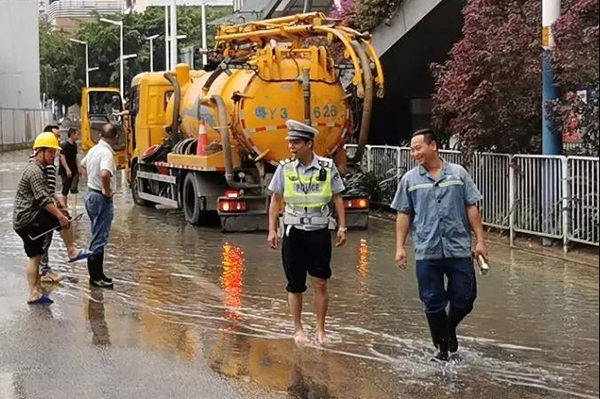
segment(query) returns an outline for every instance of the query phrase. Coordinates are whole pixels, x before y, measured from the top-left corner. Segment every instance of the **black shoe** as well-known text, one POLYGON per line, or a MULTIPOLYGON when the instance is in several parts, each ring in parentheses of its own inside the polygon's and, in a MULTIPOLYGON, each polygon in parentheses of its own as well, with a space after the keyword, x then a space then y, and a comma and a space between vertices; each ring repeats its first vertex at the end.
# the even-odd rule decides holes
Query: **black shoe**
POLYGON ((458 326, 462 321, 470 312, 468 312, 451 307, 448 317, 448 348, 450 353, 455 353, 459 350, 459 345, 456 330, 458 326))
POLYGON ((90 279, 89 283, 90 285, 91 286, 101 288, 114 288, 114 284, 113 283, 102 280, 97 280, 95 281, 90 279))
POLYGON ((445 310, 444 310, 434 314, 427 314, 427 317, 430 328, 432 339, 437 351, 431 360, 436 361, 446 362, 449 360, 448 339, 448 319, 445 310))

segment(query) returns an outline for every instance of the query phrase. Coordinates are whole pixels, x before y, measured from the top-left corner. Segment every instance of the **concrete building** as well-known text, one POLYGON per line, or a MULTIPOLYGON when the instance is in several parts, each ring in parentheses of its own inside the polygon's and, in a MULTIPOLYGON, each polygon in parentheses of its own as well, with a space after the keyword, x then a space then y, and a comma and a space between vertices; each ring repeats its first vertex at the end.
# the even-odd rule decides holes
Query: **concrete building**
POLYGON ((47 17, 48 21, 57 27, 68 32, 76 32, 81 23, 96 19, 95 15, 100 14, 104 15, 119 14, 124 12, 131 0, 49 0, 49 4, 47 8, 47 17))
MULTIPOLYGON (((243 1, 241 0, 177 0, 177 6, 201 6, 203 3, 210 7, 230 7, 234 5, 237 1, 243 1)), ((145 12, 147 7, 158 6, 167 6, 171 4, 171 0, 127 0, 129 4, 128 3, 127 9, 136 12, 145 12)))
POLYGON ((0 0, 0 55, 0 148, 27 143, 31 141, 39 131, 43 129, 42 124, 47 121, 41 108, 40 93, 39 31, 38 29, 39 7, 38 0, 0 0))

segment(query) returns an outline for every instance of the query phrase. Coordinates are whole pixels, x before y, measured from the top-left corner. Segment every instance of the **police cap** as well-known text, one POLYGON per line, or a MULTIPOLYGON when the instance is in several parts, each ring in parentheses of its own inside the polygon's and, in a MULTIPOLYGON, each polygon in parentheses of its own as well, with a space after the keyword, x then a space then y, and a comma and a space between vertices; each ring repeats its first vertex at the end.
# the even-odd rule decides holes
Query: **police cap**
POLYGON ((285 140, 305 139, 310 140, 314 140, 315 136, 320 132, 318 130, 306 124, 293 120, 287 120, 286 124, 288 131, 288 135, 285 140))

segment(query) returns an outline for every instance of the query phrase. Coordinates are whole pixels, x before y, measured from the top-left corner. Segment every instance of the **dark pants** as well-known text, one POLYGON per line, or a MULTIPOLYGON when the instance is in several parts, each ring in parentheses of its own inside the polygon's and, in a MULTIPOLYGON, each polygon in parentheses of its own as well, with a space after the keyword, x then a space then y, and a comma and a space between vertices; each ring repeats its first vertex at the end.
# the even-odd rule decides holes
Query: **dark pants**
POLYGON ((473 310, 473 306, 477 296, 477 283, 472 258, 447 258, 445 259, 423 260, 417 260, 417 276, 421 301, 424 303, 427 314, 434 314, 446 309, 449 302, 452 308, 459 310, 467 314, 473 310), (448 281, 447 288, 445 282, 445 276, 448 281))
POLYGON ((288 236, 284 237, 282 247, 282 253, 284 268, 288 283, 286 290, 291 293, 304 293, 307 289, 306 282, 307 274, 313 277, 327 280, 331 278, 332 272, 330 265, 332 256, 332 245, 330 232, 326 229, 315 231, 303 231, 292 227, 288 236))
POLYGON ((91 223, 91 228, 92 236, 89 249, 92 253, 97 255, 104 252, 104 247, 107 245, 111 226, 114 214, 113 200, 105 197, 99 192, 88 190, 85 196, 85 205, 87 213, 91 223))

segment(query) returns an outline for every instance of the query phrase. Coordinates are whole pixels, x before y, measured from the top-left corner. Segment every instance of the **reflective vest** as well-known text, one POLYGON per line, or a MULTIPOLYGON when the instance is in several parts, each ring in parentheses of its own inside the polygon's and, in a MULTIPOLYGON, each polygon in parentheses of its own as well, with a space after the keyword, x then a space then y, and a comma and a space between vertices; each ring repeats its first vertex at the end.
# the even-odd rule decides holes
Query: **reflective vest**
POLYGON ((298 170, 299 160, 290 161, 283 164, 285 180, 284 195, 284 200, 287 206, 294 212, 306 212, 304 211, 314 212, 324 208, 331 202, 333 195, 331 184, 333 161, 326 159, 319 159, 319 166, 326 171, 326 177, 324 181, 319 181, 320 169, 314 170, 310 174, 306 175, 301 174, 298 170))

